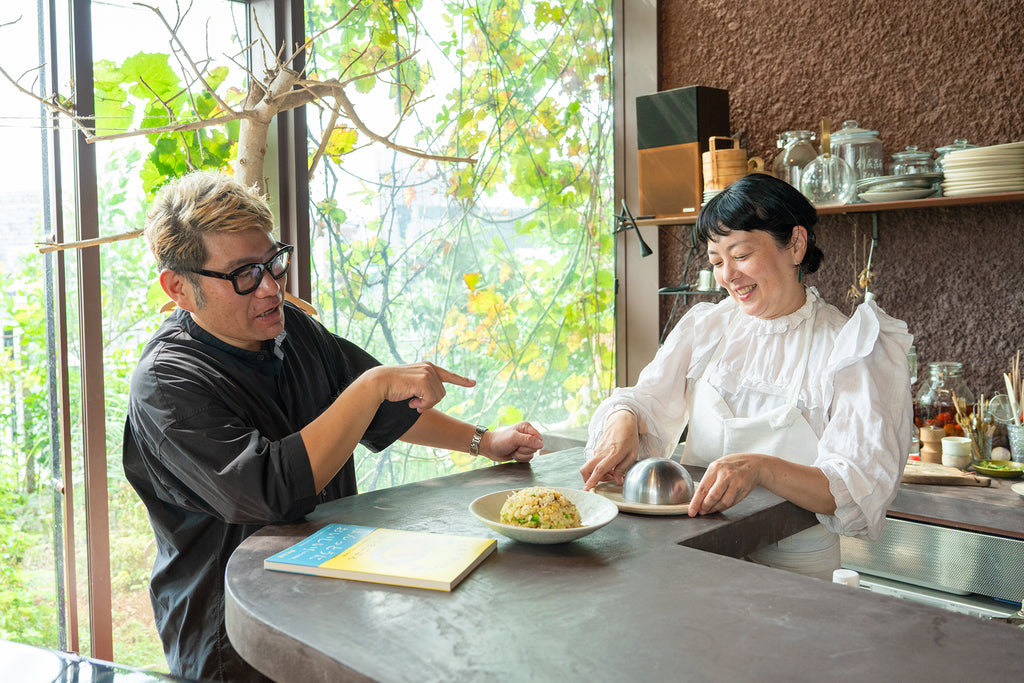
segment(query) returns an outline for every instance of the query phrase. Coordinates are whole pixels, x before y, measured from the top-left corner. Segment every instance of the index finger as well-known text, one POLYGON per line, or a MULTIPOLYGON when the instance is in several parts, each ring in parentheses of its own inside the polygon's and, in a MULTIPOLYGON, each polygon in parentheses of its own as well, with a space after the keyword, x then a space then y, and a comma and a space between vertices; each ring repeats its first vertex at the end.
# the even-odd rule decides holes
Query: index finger
POLYGON ((439 366, 431 364, 435 370, 439 379, 443 382, 457 385, 467 387, 475 386, 476 382, 475 380, 459 375, 439 366))
POLYGON ((596 465, 591 473, 589 478, 585 481, 583 488, 585 491, 589 491, 599 483, 604 480, 614 467, 616 463, 612 461, 612 457, 607 457, 600 460, 596 465))
POLYGON ((693 517, 700 513, 700 509, 706 497, 708 491, 713 481, 713 477, 709 477, 707 471, 704 476, 697 486, 693 496, 689 502, 688 511, 688 516, 693 517))

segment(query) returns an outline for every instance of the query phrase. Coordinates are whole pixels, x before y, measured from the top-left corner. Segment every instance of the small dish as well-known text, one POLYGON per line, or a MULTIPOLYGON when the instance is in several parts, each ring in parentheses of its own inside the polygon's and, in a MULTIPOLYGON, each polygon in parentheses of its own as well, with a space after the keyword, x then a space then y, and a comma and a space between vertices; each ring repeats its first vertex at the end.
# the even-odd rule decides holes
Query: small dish
POLYGON ((538 544, 553 544, 569 542, 586 536, 611 522, 618 515, 618 507, 611 501, 595 493, 576 489, 553 487, 547 487, 564 494, 580 511, 582 527, 563 529, 538 529, 504 524, 500 522, 500 511, 507 498, 519 489, 511 489, 488 494, 475 499, 469 506, 470 511, 479 521, 493 530, 507 537, 520 542, 538 544))
POLYGON ((614 503, 621 512, 655 516, 671 516, 684 515, 688 513, 689 503, 678 504, 674 505, 641 503, 627 501, 622 497, 622 487, 612 482, 601 482, 594 489, 595 493, 606 498, 614 503))
POLYGON ((989 476, 1004 478, 1016 478, 1024 474, 1024 463, 1020 463, 1011 461, 1004 461, 982 460, 972 464, 973 469, 982 474, 989 476))
POLYGON ((1018 494, 1024 500, 1024 482, 1020 482, 1012 485, 1011 490, 1018 494))
POLYGON ((888 190, 868 191, 860 192, 858 197, 869 202, 878 202, 897 201, 924 198, 934 194, 937 190, 933 187, 926 188, 914 188, 902 190, 888 190))
POLYGON ((929 172, 898 175, 878 176, 860 179, 856 183, 857 192, 917 189, 925 189, 933 187, 936 182, 943 180, 943 172, 929 172))

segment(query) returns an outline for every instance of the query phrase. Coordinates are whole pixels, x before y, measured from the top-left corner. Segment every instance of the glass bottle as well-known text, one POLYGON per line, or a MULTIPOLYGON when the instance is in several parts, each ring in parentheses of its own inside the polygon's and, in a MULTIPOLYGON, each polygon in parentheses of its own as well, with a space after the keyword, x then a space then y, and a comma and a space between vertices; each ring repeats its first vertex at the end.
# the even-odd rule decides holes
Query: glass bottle
POLYGON ((956 408, 953 401, 953 393, 965 405, 962 409, 965 414, 972 413, 975 397, 963 378, 963 364, 959 362, 933 362, 928 364, 928 377, 915 397, 914 404, 915 425, 920 428, 927 426, 943 428, 948 435, 963 436, 963 432, 956 420, 956 408))
MULTIPOLYGON (((916 346, 911 345, 908 350, 907 356, 911 387, 916 383, 918 379, 916 346)), ((918 429, 915 424, 912 435, 912 442, 909 457, 912 460, 920 460, 920 442, 918 429)))
POLYGON ((811 143, 814 134, 808 130, 794 130, 784 132, 778 135, 777 145, 783 150, 777 154, 773 163, 772 170, 774 175, 799 189, 802 171, 805 166, 819 156, 811 143))

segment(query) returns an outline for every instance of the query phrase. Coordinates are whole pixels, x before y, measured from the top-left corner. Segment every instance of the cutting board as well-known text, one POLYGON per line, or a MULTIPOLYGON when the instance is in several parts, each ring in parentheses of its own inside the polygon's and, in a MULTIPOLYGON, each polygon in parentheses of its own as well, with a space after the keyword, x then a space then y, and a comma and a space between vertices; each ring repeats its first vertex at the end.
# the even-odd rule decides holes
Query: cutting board
POLYGON ((958 485, 973 486, 990 486, 990 477, 981 476, 972 472, 966 472, 956 468, 934 463, 915 461, 908 461, 905 467, 902 482, 916 484, 958 485))

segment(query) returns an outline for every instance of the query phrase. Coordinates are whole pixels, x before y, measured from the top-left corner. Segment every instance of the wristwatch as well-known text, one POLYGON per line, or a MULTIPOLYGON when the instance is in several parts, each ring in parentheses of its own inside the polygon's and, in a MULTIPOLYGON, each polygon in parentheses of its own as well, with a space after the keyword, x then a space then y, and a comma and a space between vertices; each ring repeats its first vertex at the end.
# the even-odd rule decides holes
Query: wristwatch
POLYGON ((489 430, 481 425, 476 425, 474 435, 471 441, 469 449, 469 454, 474 457, 479 455, 479 449, 484 433, 489 430))

